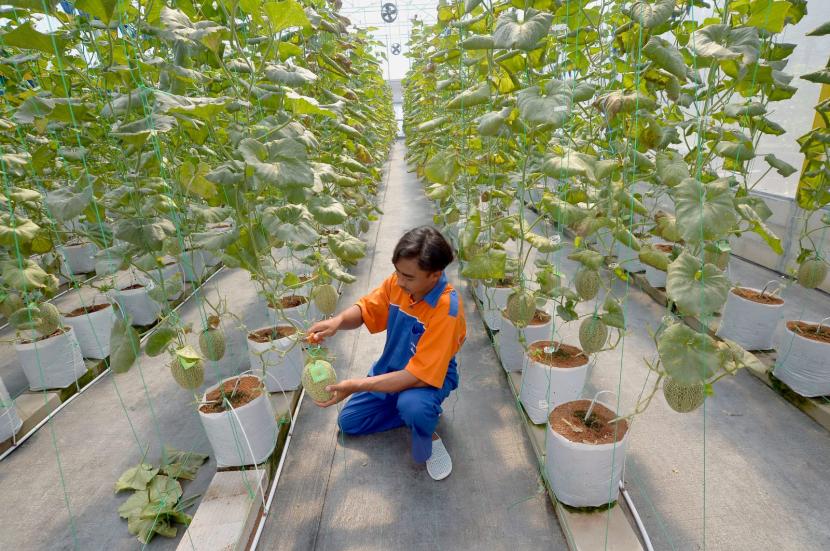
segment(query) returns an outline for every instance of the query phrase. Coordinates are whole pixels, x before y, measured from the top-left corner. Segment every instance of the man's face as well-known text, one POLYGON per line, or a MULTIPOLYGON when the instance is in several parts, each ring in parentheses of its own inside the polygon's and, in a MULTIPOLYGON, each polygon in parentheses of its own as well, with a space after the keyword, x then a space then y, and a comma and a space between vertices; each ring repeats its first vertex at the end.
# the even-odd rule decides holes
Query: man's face
POLYGON ((425 271, 419 267, 417 258, 401 258, 395 265, 396 272, 398 277, 398 286, 403 290, 411 295, 417 301, 422 299, 436 284, 441 276, 441 272, 431 272, 425 271))

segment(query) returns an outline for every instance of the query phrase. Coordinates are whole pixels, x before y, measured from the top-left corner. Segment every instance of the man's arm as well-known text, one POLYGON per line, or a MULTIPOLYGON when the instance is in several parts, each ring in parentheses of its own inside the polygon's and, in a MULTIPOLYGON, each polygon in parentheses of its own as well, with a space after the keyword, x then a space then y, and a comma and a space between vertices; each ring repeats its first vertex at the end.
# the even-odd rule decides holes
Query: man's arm
POLYGON ((324 339, 332 336, 340 329, 346 330, 359 328, 363 323, 361 308, 355 304, 331 318, 315 323, 308 329, 308 341, 314 343, 321 343, 324 339))
POLYGON ((421 388, 430 386, 407 371, 401 370, 379 375, 356 379, 348 379, 325 388, 333 395, 332 399, 326 402, 315 402, 322 407, 327 407, 338 403, 354 393, 359 392, 397 393, 412 388, 421 388))

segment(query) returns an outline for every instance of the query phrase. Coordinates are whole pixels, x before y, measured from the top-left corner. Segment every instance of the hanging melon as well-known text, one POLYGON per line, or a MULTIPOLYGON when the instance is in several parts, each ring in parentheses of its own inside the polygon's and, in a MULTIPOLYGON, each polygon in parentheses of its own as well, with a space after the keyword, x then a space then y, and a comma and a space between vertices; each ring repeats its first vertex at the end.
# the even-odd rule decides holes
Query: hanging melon
POLYGON ((675 411, 681 413, 688 413, 698 408, 703 404, 705 397, 705 385, 701 382, 685 383, 679 382, 671 377, 667 377, 663 385, 663 394, 669 406, 675 411))

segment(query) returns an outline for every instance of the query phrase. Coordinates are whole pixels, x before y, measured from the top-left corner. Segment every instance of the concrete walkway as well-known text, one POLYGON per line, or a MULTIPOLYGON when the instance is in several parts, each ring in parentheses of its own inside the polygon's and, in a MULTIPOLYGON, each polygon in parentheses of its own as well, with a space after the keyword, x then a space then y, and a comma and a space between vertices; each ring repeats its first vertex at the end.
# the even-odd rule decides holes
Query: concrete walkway
MULTIPOLYGON (((444 414, 438 428, 456 465, 450 478, 438 483, 430 479, 423 466, 414 464, 409 454, 409 434, 406 428, 364 437, 345 437, 338 434, 335 408, 320 409, 309 400, 303 402, 286 463, 259 548, 303 551, 318 550, 551 549, 567 549, 549 501, 540 484, 535 459, 512 396, 468 291, 453 269, 450 279, 461 292, 468 324, 468 339, 460 355, 461 386, 444 402, 444 414)), ((380 198, 383 215, 367 237, 370 252, 355 272, 358 282, 348 287, 340 304, 343 308, 376 286, 392 272, 391 256, 395 243, 406 230, 418 225, 431 223, 432 209, 416 176, 406 170, 403 144, 394 145, 388 179, 380 198)), ((364 329, 340 333, 332 341, 339 378, 364 376, 383 348, 385 334, 371 335, 364 329)))

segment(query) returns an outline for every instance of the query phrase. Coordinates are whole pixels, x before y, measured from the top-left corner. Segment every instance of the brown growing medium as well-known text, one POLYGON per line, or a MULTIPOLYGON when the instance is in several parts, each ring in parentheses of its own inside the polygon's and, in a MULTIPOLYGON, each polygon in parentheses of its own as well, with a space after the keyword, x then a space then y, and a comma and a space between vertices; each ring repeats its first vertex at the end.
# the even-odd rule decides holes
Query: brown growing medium
POLYGON ((654 245, 654 248, 662 252, 667 253, 671 253, 673 250, 673 246, 670 244, 659 243, 654 245))
POLYGON ((784 304, 784 300, 779 297, 769 294, 762 294, 759 292, 751 289, 740 287, 732 288, 732 293, 740 297, 753 302, 770 305, 779 305, 784 304))
POLYGON ((623 420, 613 423, 609 422, 617 417, 611 410, 599 403, 596 403, 587 422, 585 420, 585 415, 590 406, 591 400, 576 400, 559 405, 550 414, 549 421, 553 430, 572 442, 599 445, 621 441, 628 429, 627 421, 623 420))
POLYGON ((588 356, 583 353, 581 349, 572 345, 562 344, 556 341, 538 341, 531 344, 528 351, 529 356, 532 360, 552 367, 563 368, 571 368, 583 366, 588 362, 588 356), (553 353, 547 353, 543 350, 547 347, 557 348, 553 353))
POLYGON ((251 332, 247 337, 251 340, 260 343, 266 343, 272 341, 277 340, 291 336, 297 332, 296 328, 289 326, 279 326, 277 327, 268 327, 251 332))
POLYGON ((533 319, 530 321, 530 325, 543 325, 551 321, 551 316, 547 313, 541 310, 536 310, 533 319))
POLYGON ((486 285, 487 287, 504 288, 514 287, 514 278, 504 278, 502 279, 494 280, 491 285, 486 285))
POLYGON ((145 286, 139 283, 135 283, 127 287, 125 287, 121 289, 122 291, 131 290, 142 288, 145 286))
POLYGON ((819 325, 800 321, 787 321, 787 328, 802 337, 812 340, 828 344, 830 344, 830 326, 822 325, 819 329, 819 325))
POLYGON ((64 315, 64 317, 76 317, 85 314, 90 314, 104 309, 111 306, 110 304, 102 304, 94 305, 87 307, 79 307, 64 315))
POLYGON ((206 403, 199 408, 202 413, 221 413, 226 411, 223 396, 227 398, 233 408, 238 408, 252 401, 263 393, 262 384, 258 377, 250 376, 244 376, 225 381, 221 386, 214 389, 207 394, 205 398, 206 403), (237 379, 239 382, 237 386, 237 379))
POLYGON ((45 336, 41 336, 33 340, 35 341, 29 340, 21 340, 20 343, 23 344, 29 344, 33 342, 43 341, 48 339, 59 335, 65 333, 68 329, 60 328, 50 334, 45 336))
MULTIPOLYGON (((305 297, 297 295, 288 295, 290 296, 283 297, 279 299, 281 305, 280 308, 285 309, 294 308, 307 303, 307 299, 305 297)), ((269 306, 272 308, 277 308, 274 303, 269 301, 269 306)))

